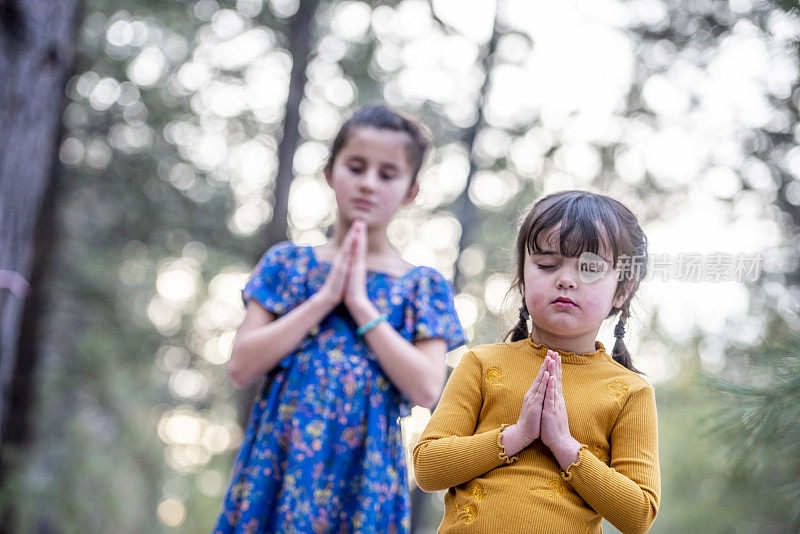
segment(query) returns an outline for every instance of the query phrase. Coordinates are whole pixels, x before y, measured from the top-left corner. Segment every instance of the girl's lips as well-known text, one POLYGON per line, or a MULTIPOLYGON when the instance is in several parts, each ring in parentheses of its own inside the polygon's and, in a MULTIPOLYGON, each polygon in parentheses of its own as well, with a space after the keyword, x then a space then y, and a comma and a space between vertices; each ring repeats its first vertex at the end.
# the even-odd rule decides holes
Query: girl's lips
POLYGON ((357 208, 367 210, 371 209, 373 207, 373 203, 369 201, 362 199, 356 199, 352 202, 357 208))
POLYGON ((574 302, 569 299, 564 298, 560 298, 555 300, 552 304, 556 306, 556 307, 567 308, 576 308, 577 306, 574 302))

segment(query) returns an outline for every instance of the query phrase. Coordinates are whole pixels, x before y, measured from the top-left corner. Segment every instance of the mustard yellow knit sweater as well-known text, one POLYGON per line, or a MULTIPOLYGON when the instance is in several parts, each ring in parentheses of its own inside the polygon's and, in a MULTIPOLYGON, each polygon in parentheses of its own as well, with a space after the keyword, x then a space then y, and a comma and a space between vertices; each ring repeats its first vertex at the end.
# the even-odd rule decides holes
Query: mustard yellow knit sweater
POLYGON ((500 440, 502 428, 517 421, 523 398, 542 364, 549 347, 524 340, 476 347, 464 355, 448 381, 440 401, 413 452, 415 478, 424 491, 446 490, 444 519, 438 532, 455 533, 465 532, 501 534, 526 533, 600 533, 602 516, 624 533, 646 533, 657 513, 660 496, 660 478, 657 448, 657 420, 654 390, 645 380, 612 360, 599 341, 593 354, 561 352, 563 368, 563 390, 571 435, 582 444, 578 461, 563 472, 549 449, 539 439, 509 459, 500 440))

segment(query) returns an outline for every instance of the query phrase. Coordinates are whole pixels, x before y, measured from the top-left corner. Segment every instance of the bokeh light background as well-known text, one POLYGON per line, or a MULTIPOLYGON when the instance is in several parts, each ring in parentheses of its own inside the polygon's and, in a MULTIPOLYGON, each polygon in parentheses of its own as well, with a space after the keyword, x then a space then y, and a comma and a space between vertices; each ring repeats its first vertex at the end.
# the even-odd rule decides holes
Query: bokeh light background
MULTIPOLYGON (((747 254, 762 257, 760 291, 738 281, 690 283, 653 278, 641 286, 627 340, 636 364, 657 387, 679 381, 689 365, 720 374, 729 364, 725 349, 756 344, 766 329, 765 305, 795 326, 799 292, 785 285, 781 274, 797 270, 797 243, 785 240, 785 220, 774 204, 778 188, 771 165, 800 178, 800 149, 776 150, 768 163, 752 154, 754 132, 798 133, 786 103, 796 102, 797 58, 791 45, 800 35, 798 21, 779 9, 747 0, 689 2, 685 9, 693 27, 680 28, 674 18, 684 7, 673 1, 405 0, 398 2, 322 2, 315 17, 314 44, 301 111, 301 142, 294 156, 289 205, 289 237, 298 243, 321 244, 334 217, 334 199, 321 174, 329 145, 343 119, 359 104, 380 100, 415 114, 433 130, 435 149, 422 175, 418 201, 395 218, 388 231, 392 242, 410 263, 431 265, 449 277, 464 276, 455 303, 472 345, 497 341, 514 302, 507 297, 515 223, 520 211, 540 194, 570 188, 590 188, 623 200, 641 217, 653 254, 747 254), (471 157, 478 168, 467 192, 480 220, 472 244, 459 251, 462 223, 450 207, 466 187, 471 157), (486 74, 481 61, 494 30, 499 32, 486 97, 480 95, 486 74), (481 115, 482 120, 471 154, 461 136, 481 115), (723 34, 701 24, 705 16, 728 28, 723 34)), ((222 496, 232 457, 242 438, 240 407, 224 371, 234 333, 244 314, 239 295, 260 250, 257 238, 272 219, 274 183, 292 60, 281 29, 298 8, 298 0, 183 1, 175 13, 162 17, 155 5, 113 8, 101 1, 89 2, 79 36, 85 59, 69 85, 60 158, 72 176, 110 176, 146 157, 155 175, 135 185, 146 198, 156 198, 166 188, 202 218, 213 205, 230 240, 248 244, 241 253, 219 254, 225 243, 183 231, 164 249, 142 238, 126 240, 114 275, 130 303, 129 318, 140 329, 155 329, 161 339, 150 369, 151 382, 169 393, 146 410, 151 430, 161 443, 163 463, 156 494, 132 498, 143 510, 123 514, 133 526, 153 514, 167 532, 198 532, 209 529, 222 496)), ((409 441, 425 425, 428 411, 417 408, 406 426, 409 441)), ((800 180, 785 190, 789 201, 800 206, 800 180)), ((611 347, 613 323, 600 331, 600 340, 611 347)), ((448 365, 455 365, 462 351, 448 354, 448 365)), ((84 220, 77 216, 70 228, 79 229, 84 220)))

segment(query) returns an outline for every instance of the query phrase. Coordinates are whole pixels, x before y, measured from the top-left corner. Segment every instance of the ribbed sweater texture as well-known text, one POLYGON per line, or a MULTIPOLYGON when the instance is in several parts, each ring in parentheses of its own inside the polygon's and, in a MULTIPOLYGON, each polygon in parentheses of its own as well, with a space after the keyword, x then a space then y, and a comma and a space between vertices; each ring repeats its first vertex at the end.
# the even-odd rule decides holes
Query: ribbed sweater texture
POLYGON ((539 439, 509 459, 501 443, 501 431, 518 420, 523 398, 535 378, 550 347, 528 340, 475 347, 464 355, 447 382, 440 401, 413 451, 415 478, 424 491, 447 490, 444 498, 445 510, 439 533, 600 533, 603 517, 625 534, 647 532, 656 517, 660 496, 660 477, 657 444, 657 418, 654 390, 643 378, 614 361, 598 341, 594 353, 578 354, 562 351, 563 391, 571 435, 582 444, 578 461, 562 471, 549 449, 539 439))

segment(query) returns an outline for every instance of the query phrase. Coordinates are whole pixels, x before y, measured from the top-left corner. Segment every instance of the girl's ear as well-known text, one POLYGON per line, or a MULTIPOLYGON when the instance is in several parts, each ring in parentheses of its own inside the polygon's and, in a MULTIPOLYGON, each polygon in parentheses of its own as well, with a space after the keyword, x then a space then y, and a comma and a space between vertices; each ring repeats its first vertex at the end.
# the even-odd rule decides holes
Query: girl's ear
POLYGON ((634 281, 632 280, 626 280, 618 289, 613 299, 612 303, 615 308, 621 308, 622 306, 628 299, 632 290, 634 281))
POLYGON ((403 203, 405 205, 412 203, 415 199, 419 192, 419 183, 417 182, 411 186, 405 199, 403 203))

